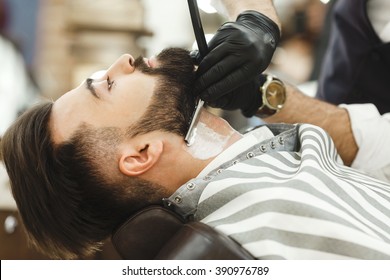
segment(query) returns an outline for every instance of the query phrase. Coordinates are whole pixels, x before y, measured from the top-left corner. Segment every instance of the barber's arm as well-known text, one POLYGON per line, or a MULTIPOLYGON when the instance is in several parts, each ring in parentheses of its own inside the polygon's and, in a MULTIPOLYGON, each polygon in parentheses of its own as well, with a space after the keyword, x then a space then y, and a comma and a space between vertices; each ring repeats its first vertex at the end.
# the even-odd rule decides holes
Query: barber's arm
MULTIPOLYGON (((223 0, 215 1, 213 2, 218 10, 228 16, 231 21, 222 25, 209 43, 209 53, 200 63, 197 72, 198 77, 195 86, 194 93, 199 96, 208 104, 214 107, 225 109, 247 109, 240 106, 243 104, 248 104, 253 97, 251 94, 243 95, 241 87, 248 87, 253 80, 268 67, 276 47, 280 38, 280 24, 274 8, 272 0, 223 0), (237 97, 241 101, 240 103, 234 102, 237 97)), ((199 54, 194 54, 194 58, 199 60, 199 54)))
POLYGON ((235 20, 240 13, 246 10, 254 10, 259 12, 267 16, 281 28, 281 24, 276 12, 274 8, 273 1, 271 0, 238 0, 240 1, 234 0, 212 0, 211 3, 217 10, 221 14, 225 15, 230 20, 235 20))
POLYGON ((341 157, 346 165, 351 165, 356 156, 358 151, 358 147, 352 130, 350 118, 347 110, 343 108, 306 96, 295 87, 290 85, 286 85, 287 93, 287 98, 283 108, 278 112, 270 117, 264 118, 264 121, 271 123, 278 123, 282 122, 287 123, 308 123, 319 126, 329 133, 332 138, 341 157))

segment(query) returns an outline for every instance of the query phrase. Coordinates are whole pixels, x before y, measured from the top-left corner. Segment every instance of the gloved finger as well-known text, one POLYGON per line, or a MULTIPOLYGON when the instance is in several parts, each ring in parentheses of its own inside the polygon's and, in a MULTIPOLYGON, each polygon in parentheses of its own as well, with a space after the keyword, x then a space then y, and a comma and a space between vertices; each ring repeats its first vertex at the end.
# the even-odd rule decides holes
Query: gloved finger
POLYGON ((208 103, 206 104, 214 108, 225 108, 229 102, 229 97, 227 96, 222 96, 222 97, 217 100, 208 103))
POLYGON ((203 60, 199 65, 197 72, 197 80, 194 91, 195 93, 199 94, 205 90, 211 85, 221 80, 233 70, 245 64, 247 69, 243 69, 245 75, 254 76, 262 71, 258 64, 256 55, 250 55, 254 52, 253 47, 243 46, 239 44, 233 45, 230 43, 222 43, 214 48, 203 60))
POLYGON ((190 52, 190 56, 192 60, 194 65, 199 65, 202 59, 200 54, 199 51, 200 50, 193 50, 190 52))
POLYGON ((210 102, 214 101, 224 95, 225 95, 253 79, 254 78, 246 73, 249 71, 245 71, 246 65, 243 65, 234 71, 230 73, 222 79, 215 83, 209 86, 203 91, 199 94, 204 101, 210 102))
MULTIPOLYGON (((244 72, 243 75, 249 75, 254 76, 262 72, 258 67, 258 65, 254 63, 251 59, 243 56, 237 55, 233 52, 234 53, 227 53, 226 56, 211 67, 210 67, 208 71, 203 73, 203 77, 206 77, 206 73, 210 76, 208 78, 217 80, 221 80, 223 77, 232 72, 239 69, 244 72)), ((201 71, 200 73, 199 71, 198 76, 200 78, 201 71)))
POLYGON ((228 48, 226 48, 224 43, 221 44, 213 48, 209 48, 209 52, 202 60, 199 65, 197 72, 198 77, 202 75, 209 70, 209 69, 222 60, 229 54, 228 48))
MULTIPOLYGON (((233 55, 229 55, 218 62, 205 72, 201 75, 197 72, 198 77, 195 83, 194 92, 195 94, 199 94, 203 92, 212 85, 222 80, 232 72, 236 71, 237 69, 243 67, 242 62, 239 57, 233 55)), ((207 99, 215 98, 214 99, 219 97, 224 93, 222 92, 220 93, 215 93, 215 96, 211 96, 207 99)), ((199 72, 201 64, 198 69, 199 72)))
POLYGON ((204 57, 202 61, 199 65, 198 75, 201 75, 221 60, 230 53, 231 53, 230 49, 229 38, 233 36, 233 35, 236 30, 233 30, 233 28, 228 28, 229 24, 223 24, 223 30, 221 27, 208 43, 209 53, 204 57))

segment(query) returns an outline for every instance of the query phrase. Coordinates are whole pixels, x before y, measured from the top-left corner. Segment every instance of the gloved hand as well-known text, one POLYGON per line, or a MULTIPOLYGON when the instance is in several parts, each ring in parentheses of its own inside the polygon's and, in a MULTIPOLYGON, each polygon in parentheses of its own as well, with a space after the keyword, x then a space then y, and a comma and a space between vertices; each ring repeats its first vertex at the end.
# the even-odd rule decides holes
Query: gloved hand
MULTIPOLYGON (((256 77, 268 67, 280 38, 280 31, 277 25, 267 17, 255 11, 247 11, 240 14, 237 18, 236 22, 230 22, 221 26, 208 45, 210 52, 199 64, 197 72, 197 79, 195 83, 194 94, 201 97, 207 104, 211 106, 229 110, 240 109, 248 114, 252 114, 254 104, 252 102, 256 98, 255 94, 259 95, 258 89, 253 90, 257 83, 256 77)), ((199 61, 200 57, 199 53, 193 51, 192 55, 195 61, 199 61)))
POLYGON ((263 84, 262 79, 258 78, 262 75, 258 75, 251 81, 224 95, 214 101, 208 103, 209 106, 217 108, 221 108, 226 110, 230 110, 241 109, 242 114, 246 117, 252 117, 256 113, 258 109, 262 104, 262 98, 260 92, 260 86, 263 84))

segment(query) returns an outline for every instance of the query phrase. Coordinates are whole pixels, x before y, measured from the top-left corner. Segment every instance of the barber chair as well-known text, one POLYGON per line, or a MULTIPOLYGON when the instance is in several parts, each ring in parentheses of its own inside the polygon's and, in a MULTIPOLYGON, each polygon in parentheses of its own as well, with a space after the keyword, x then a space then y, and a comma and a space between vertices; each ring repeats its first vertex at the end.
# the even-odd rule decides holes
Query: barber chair
POLYGON ((123 259, 136 260, 156 259, 163 260, 223 260, 254 259, 249 253, 233 240, 200 222, 189 222, 185 223, 180 217, 173 212, 160 206, 150 206, 138 212, 132 216, 117 229, 112 235, 112 243, 119 254, 123 259))

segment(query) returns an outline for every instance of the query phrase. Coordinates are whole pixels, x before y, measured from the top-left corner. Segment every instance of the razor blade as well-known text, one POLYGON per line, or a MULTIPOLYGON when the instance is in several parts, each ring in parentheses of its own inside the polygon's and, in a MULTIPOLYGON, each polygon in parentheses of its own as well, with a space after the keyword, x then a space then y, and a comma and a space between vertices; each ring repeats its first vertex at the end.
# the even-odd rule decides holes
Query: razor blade
MULTIPOLYGON (((197 0, 188 0, 188 4, 190 12, 194 33, 198 47, 201 58, 202 59, 207 55, 208 51, 207 41, 206 41, 201 21, 198 7, 197 0)), ((193 144, 196 134, 196 129, 199 119, 201 110, 204 105, 204 101, 199 98, 196 104, 194 112, 191 119, 188 131, 185 137, 185 141, 189 147, 193 144)))
POLYGON ((187 143, 187 146, 191 146, 193 143, 195 139, 197 129, 196 125, 197 126, 200 116, 201 109, 203 108, 204 102, 203 100, 199 99, 196 105, 194 115, 193 113, 192 119, 190 124, 189 129, 185 138, 185 142, 187 143))

